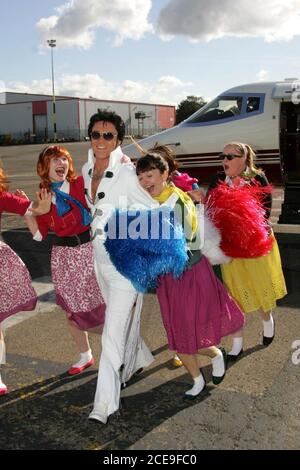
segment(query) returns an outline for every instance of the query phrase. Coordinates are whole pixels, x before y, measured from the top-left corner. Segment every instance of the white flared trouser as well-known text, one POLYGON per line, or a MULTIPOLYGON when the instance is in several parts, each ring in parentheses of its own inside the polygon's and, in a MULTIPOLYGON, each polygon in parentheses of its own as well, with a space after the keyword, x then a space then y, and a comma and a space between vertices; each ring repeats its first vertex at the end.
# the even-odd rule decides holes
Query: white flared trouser
POLYGON ((138 294, 130 282, 119 273, 112 264, 102 243, 94 241, 95 270, 103 298, 106 304, 105 321, 102 336, 102 349, 99 366, 97 385, 94 403, 94 410, 99 410, 108 416, 116 411, 119 407, 121 383, 129 380, 133 373, 141 367, 145 367, 151 364, 154 359, 150 351, 140 336, 140 318, 143 299, 142 294, 138 294))
POLYGON ((0 339, 0 365, 3 364, 5 364, 6 360, 6 352, 5 343, 3 339, 0 339))

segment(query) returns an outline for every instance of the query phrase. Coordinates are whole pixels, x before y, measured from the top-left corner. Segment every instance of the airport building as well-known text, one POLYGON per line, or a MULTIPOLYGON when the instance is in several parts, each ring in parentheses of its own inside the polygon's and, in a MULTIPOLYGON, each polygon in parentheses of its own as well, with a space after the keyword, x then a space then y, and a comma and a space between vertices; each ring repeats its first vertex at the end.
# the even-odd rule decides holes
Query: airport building
MULTIPOLYGON (((56 96, 55 109, 57 140, 77 141, 86 139, 89 120, 92 114, 96 113, 99 108, 113 111, 122 116, 126 126, 126 134, 137 136, 146 136, 174 126, 175 122, 175 106, 132 102, 100 100, 93 97, 85 98, 62 96, 56 96)), ((52 141, 54 134, 53 107, 52 95, 48 95, 8 92, 0 92, 0 144, 35 142, 43 142, 52 141)))

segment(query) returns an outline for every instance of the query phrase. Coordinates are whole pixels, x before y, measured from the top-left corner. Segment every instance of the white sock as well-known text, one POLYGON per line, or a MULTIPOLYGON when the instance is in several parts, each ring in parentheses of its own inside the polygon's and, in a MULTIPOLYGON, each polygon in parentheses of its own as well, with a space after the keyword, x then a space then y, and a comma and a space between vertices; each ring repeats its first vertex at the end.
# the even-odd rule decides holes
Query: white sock
POLYGON ((0 364, 5 364, 6 360, 6 351, 5 344, 4 340, 1 339, 0 342, 0 364))
POLYGON ((90 348, 89 350, 83 353, 80 353, 80 358, 78 362, 72 365, 72 367, 77 368, 84 366, 84 365, 92 359, 92 352, 90 348))
POLYGON ((223 355, 221 350, 219 348, 218 351, 218 355, 213 358, 212 359, 212 364, 213 376, 220 377, 222 377, 225 373, 225 367, 223 355))
POLYGON ((6 386, 2 381, 1 376, 1 372, 0 375, 0 389, 3 388, 1 389, 6 388, 6 386))
POLYGON ((268 321, 263 321, 263 325, 264 335, 265 337, 272 338, 274 335, 274 320, 271 314, 270 316, 270 320, 268 321))
POLYGON ((233 343, 231 351, 227 354, 234 355, 238 355, 242 349, 243 347, 243 337, 233 337, 233 343))
POLYGON ((203 389, 205 385, 205 382, 203 377, 201 373, 199 373, 201 374, 197 377, 192 380, 194 380, 194 384, 192 388, 185 392, 185 395, 197 396, 203 389))

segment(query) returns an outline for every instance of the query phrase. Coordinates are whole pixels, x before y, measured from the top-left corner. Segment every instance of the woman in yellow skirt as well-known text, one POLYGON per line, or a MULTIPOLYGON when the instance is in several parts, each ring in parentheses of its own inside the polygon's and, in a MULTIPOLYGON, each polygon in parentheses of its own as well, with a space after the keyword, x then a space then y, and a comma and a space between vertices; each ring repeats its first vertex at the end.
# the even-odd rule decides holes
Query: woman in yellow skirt
MULTIPOLYGON (((276 306, 276 300, 282 298, 287 294, 285 282, 282 270, 280 255, 275 237, 270 229, 269 241, 273 241, 271 250, 267 255, 250 258, 242 257, 233 258, 230 263, 221 265, 221 269, 223 281, 232 296, 237 302, 244 313, 259 311, 263 321, 263 345, 268 346, 273 341, 275 334, 275 326, 272 311, 276 306)), ((222 161, 224 171, 217 174, 212 180, 208 190, 208 194, 221 183, 233 187, 241 187, 247 184, 264 187, 268 185, 268 181, 262 170, 258 169, 254 164, 255 153, 249 145, 238 142, 233 142, 226 144, 220 157, 222 161)), ((243 353, 243 338, 242 329, 233 335, 233 346, 227 357, 231 360, 235 360, 243 353)), ((265 218, 269 219, 272 202, 271 193, 263 195, 263 204, 265 211, 265 218)))

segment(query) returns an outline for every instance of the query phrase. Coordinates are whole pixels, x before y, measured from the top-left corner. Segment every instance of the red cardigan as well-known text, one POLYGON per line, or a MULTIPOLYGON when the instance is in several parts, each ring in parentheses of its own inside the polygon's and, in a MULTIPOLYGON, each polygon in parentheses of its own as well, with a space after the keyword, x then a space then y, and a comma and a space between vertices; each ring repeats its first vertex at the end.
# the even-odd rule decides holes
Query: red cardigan
MULTIPOLYGON (((89 229, 89 226, 82 225, 81 220, 82 219, 80 210, 76 205, 69 201, 70 207, 70 211, 63 216, 59 216, 57 210, 56 205, 52 203, 51 206, 50 212, 44 215, 37 216, 38 227, 43 239, 46 237, 49 230, 53 232, 58 236, 62 237, 67 236, 74 236, 75 234, 79 234, 89 229)), ((84 191, 84 181, 82 176, 79 176, 75 181, 70 183, 70 195, 82 203, 84 207, 88 209, 85 198, 84 191)))
POLYGON ((0 216, 2 212, 8 212, 16 214, 23 216, 26 212, 31 202, 30 200, 16 196, 15 194, 8 192, 4 192, 0 193, 0 216))

